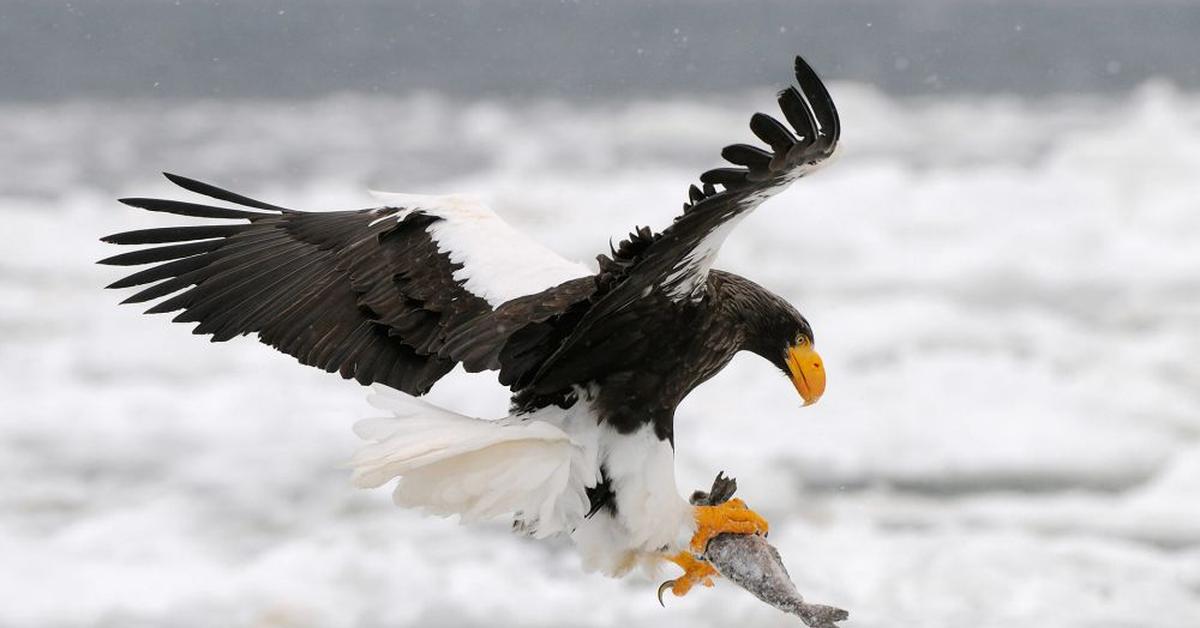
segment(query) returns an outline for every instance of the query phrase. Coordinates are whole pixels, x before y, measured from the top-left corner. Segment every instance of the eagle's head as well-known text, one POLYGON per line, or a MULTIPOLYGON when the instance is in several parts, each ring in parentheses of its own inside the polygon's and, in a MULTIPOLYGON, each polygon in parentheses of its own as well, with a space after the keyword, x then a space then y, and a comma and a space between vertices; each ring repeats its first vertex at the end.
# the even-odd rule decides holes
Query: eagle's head
POLYGON ((768 360, 789 377, 806 405, 814 404, 822 395, 825 389, 826 378, 822 360, 814 348, 813 331, 808 321, 793 307, 785 301, 776 297, 759 304, 755 309, 755 319, 750 326, 748 342, 746 348, 768 360))

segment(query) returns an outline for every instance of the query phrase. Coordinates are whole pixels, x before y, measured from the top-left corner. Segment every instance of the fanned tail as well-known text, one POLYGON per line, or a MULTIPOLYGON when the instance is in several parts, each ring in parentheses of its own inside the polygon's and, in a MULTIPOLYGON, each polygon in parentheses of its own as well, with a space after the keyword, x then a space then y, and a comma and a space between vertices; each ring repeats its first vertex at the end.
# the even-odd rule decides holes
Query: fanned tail
POLYGON ((514 516, 523 530, 539 538, 570 531, 587 511, 588 503, 580 472, 583 462, 583 451, 561 428, 544 421, 512 418, 490 421, 462 415, 377 384, 368 400, 374 407, 391 412, 391 417, 366 419, 355 424, 356 434, 372 443, 362 446, 351 461, 354 485, 365 488, 379 487, 393 478, 400 478, 393 495, 397 505, 418 508, 440 516, 459 515, 464 522, 514 516))

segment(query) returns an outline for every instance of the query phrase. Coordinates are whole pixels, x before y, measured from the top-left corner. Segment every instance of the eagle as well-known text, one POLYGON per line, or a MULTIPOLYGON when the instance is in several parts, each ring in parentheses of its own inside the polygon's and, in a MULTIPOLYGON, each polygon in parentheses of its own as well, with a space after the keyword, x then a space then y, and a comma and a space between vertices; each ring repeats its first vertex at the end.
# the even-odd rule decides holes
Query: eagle
POLYGON ((807 406, 820 398, 827 382, 810 323, 788 302, 747 278, 712 268, 720 247, 735 226, 759 205, 827 162, 838 145, 841 124, 831 96, 808 62, 795 58, 795 83, 776 96, 785 123, 761 112, 750 117, 750 129, 766 146, 733 144, 720 153, 732 165, 705 171, 690 188, 682 212, 661 232, 641 227, 597 258, 597 268, 570 262, 514 229, 477 198, 465 195, 380 194, 382 206, 350 211, 307 212, 274 205, 181 176, 165 174, 178 187, 220 203, 141 198, 120 199, 126 206, 216 222, 128 231, 101 238, 115 245, 153 245, 105 258, 99 264, 146 267, 107 286, 116 289, 142 287, 122 303, 155 303, 146 313, 178 312, 172 321, 194 324, 193 332, 220 342, 249 334, 302 362, 373 387, 370 402, 389 416, 359 421, 354 430, 366 442, 350 461, 355 485, 375 488, 395 480, 395 503, 465 520, 510 518, 516 531, 535 537, 570 536, 587 569, 617 576, 637 567, 674 562, 684 573, 664 585, 679 596, 716 575, 703 556, 708 541, 721 533, 766 534, 768 522, 737 498, 719 505, 694 505, 679 494, 673 468, 676 408, 691 390, 715 375, 741 350, 759 355, 788 377, 807 406), (418 399, 458 365, 469 372, 493 371, 512 393, 508 416, 492 420, 470 417, 418 399))

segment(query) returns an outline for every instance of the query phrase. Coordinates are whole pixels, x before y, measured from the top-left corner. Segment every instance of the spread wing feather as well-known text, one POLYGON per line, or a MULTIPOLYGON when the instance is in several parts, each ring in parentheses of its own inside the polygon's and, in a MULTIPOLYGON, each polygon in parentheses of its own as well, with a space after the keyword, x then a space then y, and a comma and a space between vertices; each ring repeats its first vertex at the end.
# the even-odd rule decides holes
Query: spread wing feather
POLYGON ((710 268, 723 241, 738 221, 766 200, 817 168, 834 153, 840 136, 839 118, 831 96, 815 72, 800 56, 795 59, 796 85, 778 93, 779 106, 790 127, 764 113, 754 114, 749 128, 770 150, 740 143, 724 148, 722 155, 738 167, 723 167, 705 172, 700 178, 702 186, 691 186, 683 212, 662 233, 652 234, 647 230, 636 231, 609 257, 600 257, 599 291, 592 297, 594 302, 567 338, 541 364, 531 379, 538 391, 551 391, 576 382, 588 381, 645 359, 635 345, 614 351, 597 351, 620 333, 638 329, 638 319, 665 308, 677 308, 704 298, 710 268))
MULTIPOLYGON (((122 198, 124 204, 148 210, 194 218, 236 221, 217 224, 162 227, 119 233, 102 239, 110 243, 159 245, 109 257, 99 263, 117 266, 148 266, 110 284, 109 288, 140 288, 125 303, 156 302, 147 313, 177 312, 174 321, 195 324, 193 332, 222 342, 247 333, 305 363, 367 384, 377 382, 414 394, 423 394, 460 359, 444 347, 451 331, 495 309, 488 297, 513 293, 545 281, 589 274, 586 268, 568 263, 519 234, 483 206, 446 205, 444 197, 405 197, 420 207, 382 207, 349 211, 311 213, 280 207, 174 174, 167 177, 185 189, 238 207, 148 198, 122 198), (502 285, 505 274, 519 277, 518 285, 502 285), (490 243, 486 251, 470 250, 479 239, 490 243), (499 286, 479 282, 479 275, 490 273, 486 278, 499 286), (517 251, 506 256, 505 246, 517 251)), ((497 347, 460 343, 459 348, 472 356, 496 352, 510 334, 531 321, 529 315, 550 316, 541 308, 508 308, 506 333, 490 332, 479 340, 497 347)), ((498 368, 493 359, 484 368, 498 368)))
POLYGON ((642 360, 639 318, 682 308, 705 298, 710 266, 726 236, 742 217, 832 156, 841 133, 838 116, 829 93, 808 64, 796 58, 796 85, 779 93, 778 100, 786 124, 759 112, 750 119, 750 130, 770 148, 735 143, 721 152, 733 166, 706 171, 689 190, 683 213, 661 234, 638 228, 608 256, 599 256, 600 274, 568 262, 516 232, 489 210, 463 197, 383 196, 388 206, 354 211, 307 213, 277 206, 173 174, 167 177, 189 191, 239 206, 235 208, 147 198, 123 199, 126 204, 152 211, 198 218, 236 220, 234 224, 153 228, 105 237, 112 243, 160 245, 107 258, 100 263, 119 266, 153 265, 113 283, 110 288, 145 287, 125 301, 137 303, 162 299, 149 312, 179 311, 175 321, 197 323, 194 331, 220 341, 249 333, 304 362, 365 383, 378 382, 414 394, 422 394, 459 361, 469 370, 499 369, 502 383, 537 394, 549 394, 611 374, 642 360))

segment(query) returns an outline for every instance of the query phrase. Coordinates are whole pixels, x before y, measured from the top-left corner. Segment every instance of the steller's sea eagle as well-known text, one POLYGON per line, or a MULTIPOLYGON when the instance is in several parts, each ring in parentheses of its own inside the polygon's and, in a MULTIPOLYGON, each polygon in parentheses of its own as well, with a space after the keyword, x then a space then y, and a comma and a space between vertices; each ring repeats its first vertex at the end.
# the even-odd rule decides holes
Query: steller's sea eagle
POLYGON ((796 84, 777 95, 786 124, 758 112, 749 127, 770 149, 743 144, 728 145, 721 155, 735 166, 709 170, 690 188, 682 214, 660 233, 639 227, 607 255, 598 256, 598 271, 565 260, 512 228, 471 196, 381 195, 385 205, 363 210, 310 213, 276 206, 177 175, 166 176, 186 190, 224 202, 225 206, 146 198, 125 198, 121 203, 146 210, 231 222, 128 231, 102 238, 119 245, 156 245, 103 259, 101 264, 147 267, 107 287, 147 286, 123 302, 140 303, 162 298, 147 313, 180 312, 173 321, 197 324, 193 331, 221 342, 247 333, 305 363, 376 388, 371 400, 393 416, 361 421, 355 430, 367 443, 352 460, 355 484, 374 488, 396 478, 395 503, 468 520, 510 516, 517 530, 538 537, 567 533, 580 549, 586 567, 619 576, 635 565, 670 560, 685 570, 669 587, 678 596, 714 574, 702 556, 708 540, 720 533, 766 533, 767 522, 738 499, 716 506, 688 504, 677 489, 673 468, 675 409, 684 397, 745 349, 765 358, 790 378, 807 406, 822 396, 826 378, 809 323, 792 305, 746 278, 711 268, 720 246, 736 224, 758 205, 825 162, 838 146, 839 118, 829 93, 807 62, 795 59, 796 84), (469 417, 417 400, 458 363, 471 373, 491 369, 512 392, 510 415, 495 421, 469 417))

